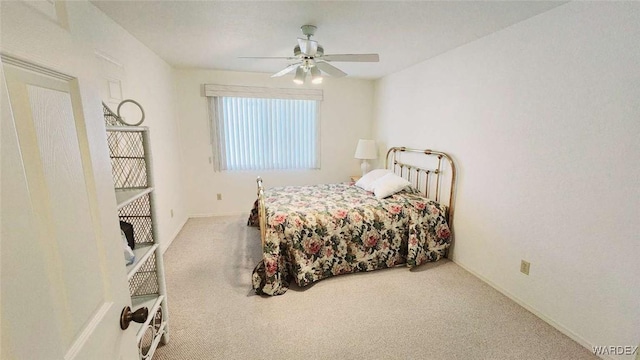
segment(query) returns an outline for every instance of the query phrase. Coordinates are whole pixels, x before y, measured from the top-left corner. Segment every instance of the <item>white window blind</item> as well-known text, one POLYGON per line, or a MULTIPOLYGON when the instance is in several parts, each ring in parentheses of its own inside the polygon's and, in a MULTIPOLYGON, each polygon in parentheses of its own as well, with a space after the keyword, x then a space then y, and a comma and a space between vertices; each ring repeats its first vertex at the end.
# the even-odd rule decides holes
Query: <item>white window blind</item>
POLYGON ((269 98, 261 91, 259 97, 242 97, 235 93, 230 96, 209 96, 211 123, 211 136, 213 148, 214 170, 302 169, 312 169, 319 168, 319 150, 318 101, 311 99, 291 99, 269 98))

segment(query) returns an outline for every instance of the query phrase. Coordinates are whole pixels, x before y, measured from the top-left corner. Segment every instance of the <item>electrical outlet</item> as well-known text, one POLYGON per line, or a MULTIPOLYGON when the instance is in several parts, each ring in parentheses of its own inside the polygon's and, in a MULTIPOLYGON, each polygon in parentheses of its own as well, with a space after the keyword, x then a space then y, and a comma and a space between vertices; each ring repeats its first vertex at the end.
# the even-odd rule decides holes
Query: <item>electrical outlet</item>
POLYGON ((170 211, 171 218, 175 217, 174 216, 174 212, 172 208, 170 211))
POLYGON ((219 193, 217 195, 217 200, 222 200, 222 195, 223 194, 219 193))
POLYGON ((521 260, 520 272, 526 275, 529 275, 530 267, 530 263, 524 260, 521 260))

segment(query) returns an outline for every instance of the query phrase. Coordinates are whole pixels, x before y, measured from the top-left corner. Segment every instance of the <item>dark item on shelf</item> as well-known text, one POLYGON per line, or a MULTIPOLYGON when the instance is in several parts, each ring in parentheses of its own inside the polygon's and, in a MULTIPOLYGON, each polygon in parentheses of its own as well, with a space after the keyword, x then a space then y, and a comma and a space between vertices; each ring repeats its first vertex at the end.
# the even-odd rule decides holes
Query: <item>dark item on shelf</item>
POLYGON ((133 225, 129 223, 122 221, 120 221, 120 227, 121 229, 124 233, 128 243, 129 247, 133 250, 135 247, 134 234, 133 225))

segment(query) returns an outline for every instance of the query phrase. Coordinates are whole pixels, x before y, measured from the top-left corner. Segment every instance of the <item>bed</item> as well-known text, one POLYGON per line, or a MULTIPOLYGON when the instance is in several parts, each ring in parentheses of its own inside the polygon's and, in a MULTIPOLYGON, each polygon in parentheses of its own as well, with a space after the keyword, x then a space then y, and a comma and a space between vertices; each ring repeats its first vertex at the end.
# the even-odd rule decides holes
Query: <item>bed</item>
POLYGON ((393 147, 387 152, 385 168, 395 174, 386 177, 402 177, 410 186, 388 197, 380 198, 352 183, 345 183, 265 188, 262 178, 257 178, 258 196, 249 219, 249 225, 259 226, 263 257, 254 270, 252 277, 253 287, 257 294, 280 295, 286 292, 292 281, 302 287, 326 278, 342 274, 388 268, 404 264, 410 268, 445 257, 452 240, 451 226, 453 218, 456 174, 454 162, 447 154, 437 151, 393 147))

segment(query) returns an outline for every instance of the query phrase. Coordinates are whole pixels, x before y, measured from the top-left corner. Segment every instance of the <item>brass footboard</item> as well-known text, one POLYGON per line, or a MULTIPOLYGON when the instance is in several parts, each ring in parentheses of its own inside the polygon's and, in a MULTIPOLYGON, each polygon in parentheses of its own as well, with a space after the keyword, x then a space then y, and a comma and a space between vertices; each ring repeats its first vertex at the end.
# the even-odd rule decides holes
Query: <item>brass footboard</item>
POLYGON ((266 236, 266 213, 264 195, 264 189, 262 177, 258 176, 256 180, 257 182, 257 194, 258 198, 257 202, 258 206, 258 210, 259 226, 261 238, 262 250, 264 247, 266 236))

